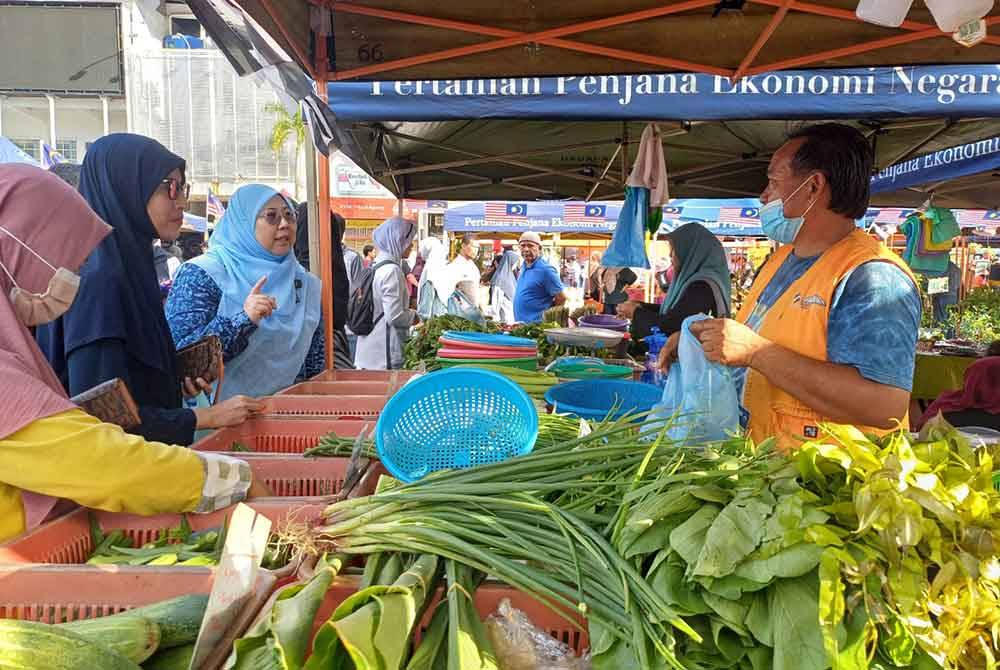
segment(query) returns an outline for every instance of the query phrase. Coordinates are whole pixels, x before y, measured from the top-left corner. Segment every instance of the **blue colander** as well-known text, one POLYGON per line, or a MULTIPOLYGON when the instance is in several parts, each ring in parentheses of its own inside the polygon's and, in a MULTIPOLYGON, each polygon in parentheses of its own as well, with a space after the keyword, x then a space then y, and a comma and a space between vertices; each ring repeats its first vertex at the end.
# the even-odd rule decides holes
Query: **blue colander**
POLYGON ((382 411, 376 427, 376 447, 380 460, 392 476, 405 482, 412 482, 436 470, 470 467, 495 462, 532 452, 538 431, 538 415, 530 397, 517 384, 494 372, 474 369, 450 369, 425 375, 410 382, 393 395, 382 411))

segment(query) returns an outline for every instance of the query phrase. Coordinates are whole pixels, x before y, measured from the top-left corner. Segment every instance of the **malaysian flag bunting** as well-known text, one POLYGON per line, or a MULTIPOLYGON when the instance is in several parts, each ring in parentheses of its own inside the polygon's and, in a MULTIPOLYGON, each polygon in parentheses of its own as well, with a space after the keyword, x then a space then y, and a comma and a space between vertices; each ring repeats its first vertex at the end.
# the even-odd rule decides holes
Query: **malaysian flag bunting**
POLYGON ((43 142, 42 145, 42 152, 41 163, 43 168, 47 170, 50 169, 55 165, 66 162, 66 159, 59 152, 54 150, 48 144, 43 142))
POLYGON ((738 208, 740 207, 720 207, 717 223, 723 225, 746 226, 755 226, 759 225, 758 208, 750 207, 738 208))
POLYGON ((606 218, 606 205, 595 204, 591 203, 568 203, 564 205, 564 220, 571 222, 587 222, 591 219, 602 219, 606 218))
POLYGON ((485 218, 492 220, 512 223, 515 222, 525 222, 527 219, 527 203, 487 202, 485 206, 485 218))
POLYGON ((881 208, 871 223, 878 224, 885 224, 902 225, 906 219, 914 210, 901 208, 881 208))
POLYGON ((220 200, 213 194, 210 191, 207 196, 206 213, 207 216, 213 216, 216 222, 217 222, 221 219, 225 212, 225 208, 220 200))

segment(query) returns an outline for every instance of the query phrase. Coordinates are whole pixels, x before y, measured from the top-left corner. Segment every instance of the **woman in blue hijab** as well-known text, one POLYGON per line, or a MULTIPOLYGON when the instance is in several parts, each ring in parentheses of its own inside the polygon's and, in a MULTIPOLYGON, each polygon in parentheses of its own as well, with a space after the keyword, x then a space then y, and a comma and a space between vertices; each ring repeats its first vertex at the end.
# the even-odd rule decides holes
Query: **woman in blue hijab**
POLYGON ((321 304, 321 282, 300 265, 294 253, 298 222, 294 207, 274 189, 253 183, 239 188, 234 194, 223 217, 210 240, 208 252, 184 264, 178 271, 166 306, 167 319, 178 346, 184 346, 208 335, 218 335, 222 343, 226 365, 221 398, 244 394, 256 396, 270 395, 300 379, 316 375, 325 368, 325 346, 323 330, 320 326, 321 304))
POLYGON ((631 332, 634 340, 649 335, 651 327, 657 327, 668 337, 679 330, 684 319, 694 314, 703 313, 722 318, 728 317, 730 312, 731 281, 724 248, 717 238, 699 223, 688 223, 666 235, 671 247, 671 259, 675 276, 661 305, 648 304, 630 301, 619 306, 617 311, 620 316, 631 319, 631 332))
POLYGON ((79 190, 92 209, 115 230, 92 253, 80 270, 81 282, 75 302, 63 317, 36 330, 37 341, 71 397, 117 377, 124 381, 139 406, 141 424, 132 431, 149 440, 182 445, 191 444, 195 429, 221 427, 240 423, 260 405, 246 399, 196 412, 182 407, 184 383, 189 394, 198 391, 194 381, 179 379, 175 348, 166 322, 153 256, 153 239, 170 242, 178 236, 189 191, 185 178, 185 161, 152 139, 132 134, 113 134, 97 140, 87 152, 81 170, 79 190))
POLYGON ((515 322, 513 310, 513 301, 516 290, 520 260, 520 255, 507 248, 503 253, 491 280, 491 297, 496 318, 500 323, 511 324, 515 322))

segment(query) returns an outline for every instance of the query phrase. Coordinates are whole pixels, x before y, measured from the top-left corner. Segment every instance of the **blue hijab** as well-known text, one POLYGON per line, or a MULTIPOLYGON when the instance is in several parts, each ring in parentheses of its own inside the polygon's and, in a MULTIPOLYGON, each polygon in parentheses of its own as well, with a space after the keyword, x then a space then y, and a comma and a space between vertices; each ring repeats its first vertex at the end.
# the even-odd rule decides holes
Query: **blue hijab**
POLYGON ((106 136, 96 141, 87 151, 81 170, 79 190, 92 209, 115 230, 92 253, 80 270, 81 284, 73 306, 59 320, 38 329, 37 336, 44 353, 61 378, 66 372, 66 357, 76 349, 103 339, 122 339, 129 355, 146 366, 176 377, 176 352, 166 320, 154 263, 152 243, 157 234, 147 212, 147 202, 172 170, 185 170, 185 161, 152 139, 137 135, 121 133, 106 136))
POLYGON ((724 248, 717 238, 700 223, 688 223, 672 231, 667 237, 680 263, 680 269, 675 269, 676 274, 660 307, 660 313, 665 314, 678 302, 688 287, 694 282, 703 281, 709 283, 725 311, 720 317, 728 316, 731 302, 731 285, 730 274, 724 248))
MULTIPOLYGON (((266 395, 292 384, 301 370, 320 319, 321 304, 319 280, 301 267, 292 249, 284 255, 273 254, 261 245, 255 234, 257 217, 268 201, 279 194, 274 188, 258 184, 241 186, 233 195, 226 211, 210 240, 208 252, 190 261, 206 271, 222 292, 218 313, 228 315, 239 313, 252 288, 263 277, 268 278, 261 291, 275 299, 278 309, 261 321, 246 350, 227 364, 223 398, 238 394, 266 395)), ((294 206, 286 202, 289 209, 295 211, 294 206)))
POLYGON ((520 257, 513 250, 505 250, 502 255, 500 262, 493 276, 491 284, 494 286, 498 286, 509 299, 513 300, 516 290, 517 277, 515 275, 515 271, 520 257))

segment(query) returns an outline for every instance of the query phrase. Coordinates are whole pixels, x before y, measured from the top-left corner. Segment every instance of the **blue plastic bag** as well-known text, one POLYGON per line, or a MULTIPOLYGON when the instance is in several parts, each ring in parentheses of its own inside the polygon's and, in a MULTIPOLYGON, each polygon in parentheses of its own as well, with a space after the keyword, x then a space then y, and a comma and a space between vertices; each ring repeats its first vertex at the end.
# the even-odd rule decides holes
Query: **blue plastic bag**
POLYGON ((643 434, 652 438, 663 429, 664 421, 673 421, 666 433, 668 438, 675 441, 701 442, 727 439, 740 431, 740 412, 736 386, 729 369, 722 364, 709 362, 699 341, 690 331, 690 324, 710 317, 700 313, 684 320, 678 346, 678 361, 671 365, 661 400, 654 408, 643 434))
POLYGON ((649 269, 650 265, 645 251, 645 228, 649 213, 649 190, 642 187, 626 187, 626 201, 620 212, 612 238, 602 258, 601 265, 605 267, 635 267, 649 269))

